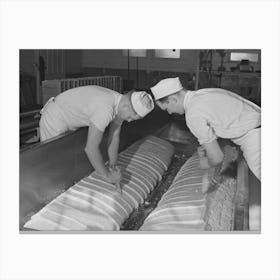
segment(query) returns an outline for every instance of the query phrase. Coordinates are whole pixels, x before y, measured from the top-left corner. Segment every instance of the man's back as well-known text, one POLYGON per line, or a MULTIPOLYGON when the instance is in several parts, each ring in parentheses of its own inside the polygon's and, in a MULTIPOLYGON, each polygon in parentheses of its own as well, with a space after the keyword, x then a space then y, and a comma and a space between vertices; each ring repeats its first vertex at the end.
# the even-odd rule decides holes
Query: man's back
MULTIPOLYGON (((260 125, 261 118, 260 111, 257 105, 255 105, 241 97, 229 91, 218 88, 209 88, 203 89, 194 92, 190 92, 190 97, 186 96, 185 104, 186 110, 186 121, 190 127, 199 126, 199 123, 194 120, 204 119, 208 125, 214 129, 217 136, 225 138, 231 138, 238 137, 250 130, 260 125)), ((196 127, 195 130, 200 128, 196 127)))
POLYGON ((68 127, 72 130, 84 126, 88 126, 90 121, 96 122, 98 127, 99 125, 101 130, 104 130, 105 128, 115 116, 117 110, 117 106, 121 96, 120 94, 110 89, 97 86, 84 86, 82 87, 74 88, 66 91, 60 94, 55 98, 55 102, 61 110, 64 118, 67 123, 68 127))

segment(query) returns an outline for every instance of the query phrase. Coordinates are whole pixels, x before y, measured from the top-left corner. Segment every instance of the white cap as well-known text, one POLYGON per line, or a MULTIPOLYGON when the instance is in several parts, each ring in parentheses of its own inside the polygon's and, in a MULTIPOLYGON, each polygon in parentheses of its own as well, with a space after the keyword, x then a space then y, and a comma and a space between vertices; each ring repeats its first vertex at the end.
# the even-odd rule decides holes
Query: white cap
POLYGON ((175 77, 177 78, 169 78, 162 80, 153 87, 152 86, 151 90, 155 98, 155 100, 158 100, 162 98, 177 92, 183 89, 183 87, 180 81, 179 77, 175 77))
POLYGON ((141 92, 133 92, 131 96, 131 102, 133 107, 135 111, 139 116, 143 118, 144 117, 154 109, 154 105, 152 97, 144 91, 139 91, 141 92))

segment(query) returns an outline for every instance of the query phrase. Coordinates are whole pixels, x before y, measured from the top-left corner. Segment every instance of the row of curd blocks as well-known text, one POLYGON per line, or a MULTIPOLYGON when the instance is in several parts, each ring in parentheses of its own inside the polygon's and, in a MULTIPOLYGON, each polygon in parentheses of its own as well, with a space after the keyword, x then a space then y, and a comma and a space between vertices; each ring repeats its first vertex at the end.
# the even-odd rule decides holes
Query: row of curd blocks
MULTIPOLYGON (((139 207, 162 178, 170 163, 174 152, 173 144, 151 135, 133 144, 119 155, 118 164, 122 170, 123 178, 121 182, 122 194, 116 192, 115 187, 105 181, 95 172, 75 184, 48 204, 37 213, 23 226, 27 229, 44 230, 68 230, 117 231, 135 208, 139 207)), ((205 230, 205 221, 206 195, 202 193, 202 171, 198 167, 198 157, 196 153, 188 159, 178 172, 167 192, 162 197, 157 206, 148 216, 139 230, 143 231, 192 230, 196 231, 205 230)))

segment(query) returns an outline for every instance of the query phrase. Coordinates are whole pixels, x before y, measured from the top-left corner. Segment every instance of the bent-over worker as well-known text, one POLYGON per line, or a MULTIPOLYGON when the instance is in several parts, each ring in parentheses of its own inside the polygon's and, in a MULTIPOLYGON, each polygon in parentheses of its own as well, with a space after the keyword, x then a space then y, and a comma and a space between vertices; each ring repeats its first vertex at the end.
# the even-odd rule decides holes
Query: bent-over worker
POLYGON ((260 107, 253 103, 230 91, 219 88, 207 88, 194 91, 184 89, 178 77, 176 78, 170 78, 162 80, 154 86, 151 90, 159 107, 169 113, 185 114, 185 118, 186 124, 192 133, 198 140, 201 146, 198 149, 200 160, 200 167, 206 169, 221 164, 224 158, 224 154, 217 141, 217 137, 230 139, 241 148, 244 157, 250 169, 259 180, 261 180, 261 111, 260 107))
POLYGON ((110 89, 97 86, 83 86, 68 90, 49 100, 41 111, 40 128, 40 140, 44 141, 59 135, 70 130, 75 130, 81 127, 88 126, 88 133, 85 151, 89 160, 96 171, 108 182, 118 186, 121 179, 121 172, 116 166, 118 154, 119 142, 121 127, 123 121, 133 121, 142 118, 148 114, 154 107, 153 101, 150 95, 143 91, 139 92, 130 92, 123 95, 110 89), (109 168, 106 168, 99 146, 102 140, 105 129, 109 124, 108 147, 109 168))

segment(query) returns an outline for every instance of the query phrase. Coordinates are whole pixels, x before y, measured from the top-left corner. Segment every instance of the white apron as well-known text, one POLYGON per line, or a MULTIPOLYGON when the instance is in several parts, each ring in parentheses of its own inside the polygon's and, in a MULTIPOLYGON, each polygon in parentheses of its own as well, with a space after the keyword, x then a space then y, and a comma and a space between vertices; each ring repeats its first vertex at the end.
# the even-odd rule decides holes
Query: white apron
POLYGON ((64 119, 63 114, 61 110, 57 104, 55 102, 55 98, 53 97, 49 99, 40 112, 41 114, 41 118, 39 123, 40 131, 40 141, 44 141, 57 136, 67 131, 68 131, 68 127, 64 119))

